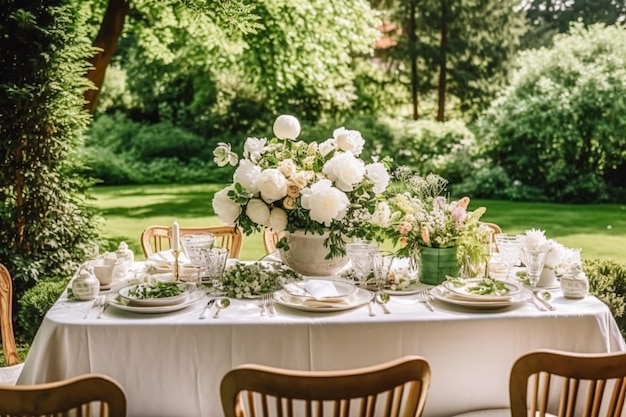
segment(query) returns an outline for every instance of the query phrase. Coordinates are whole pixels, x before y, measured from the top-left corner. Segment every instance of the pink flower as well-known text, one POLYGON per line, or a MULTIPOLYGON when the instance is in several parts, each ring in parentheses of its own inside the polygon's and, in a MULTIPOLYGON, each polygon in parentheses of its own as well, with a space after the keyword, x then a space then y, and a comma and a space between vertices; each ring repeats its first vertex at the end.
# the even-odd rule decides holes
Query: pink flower
POLYGON ((453 209, 451 214, 452 218, 455 222, 456 227, 459 228, 462 226, 467 216, 467 213, 464 207, 460 207, 458 206, 453 209))
POLYGON ((421 228, 421 236, 424 242, 427 246, 430 246, 431 244, 430 237, 428 229, 425 226, 421 228))
POLYGON ((412 230, 413 226, 408 222, 401 222, 399 225, 399 232, 404 235, 406 235, 412 230))

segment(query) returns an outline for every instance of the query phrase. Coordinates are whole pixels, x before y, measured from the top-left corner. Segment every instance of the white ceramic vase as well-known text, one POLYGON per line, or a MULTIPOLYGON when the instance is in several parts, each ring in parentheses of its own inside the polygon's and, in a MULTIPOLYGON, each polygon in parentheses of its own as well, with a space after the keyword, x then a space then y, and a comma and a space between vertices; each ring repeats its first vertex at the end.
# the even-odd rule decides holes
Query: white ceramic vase
POLYGON ((324 242, 329 235, 329 232, 319 235, 310 232, 306 234, 304 230, 298 230, 294 232, 283 232, 283 236, 287 239, 289 250, 279 249, 279 253, 283 262, 295 271, 308 276, 332 276, 337 274, 348 262, 348 256, 325 259, 329 252, 328 248, 324 247, 324 242))

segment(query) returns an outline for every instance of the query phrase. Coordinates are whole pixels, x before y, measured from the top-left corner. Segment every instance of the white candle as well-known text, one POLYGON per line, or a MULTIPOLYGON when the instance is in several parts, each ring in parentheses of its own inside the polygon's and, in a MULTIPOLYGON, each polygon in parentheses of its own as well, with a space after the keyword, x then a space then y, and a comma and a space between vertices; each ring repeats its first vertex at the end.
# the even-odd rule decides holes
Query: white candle
POLYGON ((180 249, 179 244, 180 246, 180 241, 179 226, 178 222, 175 220, 172 226, 172 234, 171 245, 171 249, 178 252, 180 249))

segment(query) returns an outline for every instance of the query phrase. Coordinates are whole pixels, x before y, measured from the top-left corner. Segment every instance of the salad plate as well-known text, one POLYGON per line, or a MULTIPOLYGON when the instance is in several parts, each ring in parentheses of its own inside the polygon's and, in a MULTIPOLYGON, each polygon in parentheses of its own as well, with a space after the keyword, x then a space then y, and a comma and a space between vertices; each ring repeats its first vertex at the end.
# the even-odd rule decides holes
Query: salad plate
POLYGON ((372 299, 373 293, 364 289, 357 288, 356 292, 352 295, 341 300, 340 302, 317 299, 309 299, 291 296, 284 289, 274 292, 274 298, 277 304, 299 310, 311 312, 332 312, 343 311, 353 309, 369 303, 372 299))
POLYGON ((532 296, 532 292, 524 289, 517 292, 506 299, 488 301, 459 297, 457 294, 450 291, 443 285, 440 285, 431 289, 430 292, 434 299, 450 304, 477 309, 499 309, 512 306, 518 306, 528 302, 532 296))
POLYGON ((483 302, 504 301, 508 300, 513 296, 521 292, 521 286, 513 282, 492 279, 474 278, 468 279, 452 279, 443 283, 442 286, 456 297, 479 302, 483 302))
POLYGON ((156 314, 173 312, 181 310, 205 299, 203 294, 193 294, 182 302, 170 305, 150 306, 143 306, 131 305, 119 296, 109 297, 109 304, 114 307, 121 310, 135 313, 148 314, 156 314))
POLYGON ((141 283, 125 287, 119 290, 118 294, 122 302, 129 306, 144 307, 171 306, 182 303, 187 300, 188 296, 196 289, 195 285, 189 283, 156 281, 157 282, 141 283))

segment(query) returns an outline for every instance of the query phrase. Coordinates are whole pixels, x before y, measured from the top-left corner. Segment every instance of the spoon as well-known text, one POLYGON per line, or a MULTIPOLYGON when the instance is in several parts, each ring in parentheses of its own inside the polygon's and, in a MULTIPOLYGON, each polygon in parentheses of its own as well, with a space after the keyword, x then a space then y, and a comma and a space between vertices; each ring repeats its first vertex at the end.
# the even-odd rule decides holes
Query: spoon
POLYGON ((376 296, 376 300, 381 306, 381 307, 386 315, 391 313, 387 306, 386 307, 386 303, 388 303, 390 299, 390 295, 384 292, 378 292, 376 296))
POLYGON ((550 292, 546 291, 540 291, 539 294, 540 297, 547 301, 550 301, 552 297, 552 295, 550 292))
POLYGON ((230 304, 230 300, 227 298, 221 298, 217 300, 215 304, 217 309, 213 317, 214 318, 218 318, 221 311, 223 309, 227 308, 230 304))

